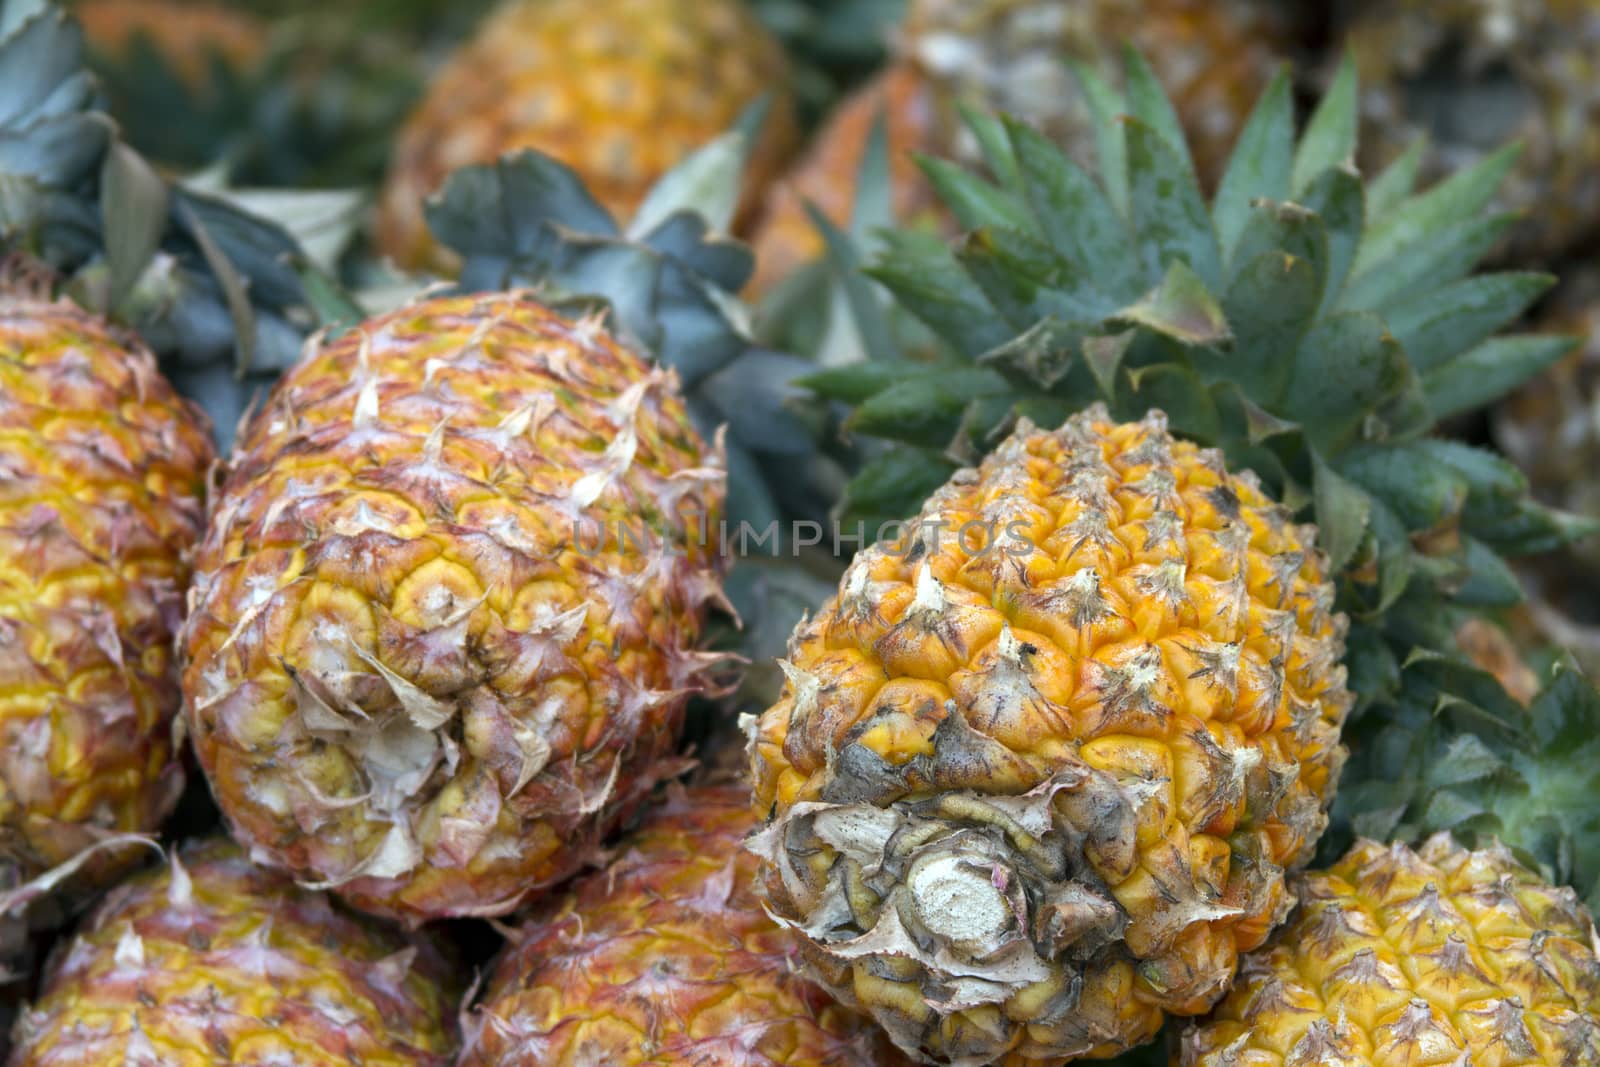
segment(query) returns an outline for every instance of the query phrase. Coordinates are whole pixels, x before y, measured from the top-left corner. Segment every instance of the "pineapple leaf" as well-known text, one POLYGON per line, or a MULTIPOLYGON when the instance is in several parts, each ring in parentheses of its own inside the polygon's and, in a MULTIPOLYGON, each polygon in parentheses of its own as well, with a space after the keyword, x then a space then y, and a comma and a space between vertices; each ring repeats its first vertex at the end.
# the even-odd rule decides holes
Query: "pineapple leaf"
POLYGON ((1004 188, 1017 189, 1021 182, 1015 150, 1007 131, 1004 119, 986 113, 962 103, 959 108, 962 120, 979 144, 983 159, 1004 188))
POLYGON ((1363 246, 1355 269, 1358 276, 1385 264, 1391 256, 1435 239, 1455 224, 1478 216, 1491 202, 1520 153, 1518 147, 1511 144, 1445 180, 1428 191, 1411 197, 1382 216, 1371 229, 1363 246))
POLYGON ((1501 329, 1517 320, 1555 282, 1552 276, 1527 273, 1508 273, 1477 276, 1458 281, 1429 294, 1424 300, 1397 308, 1388 315, 1389 328, 1419 372, 1425 374, 1450 357, 1474 348, 1501 329))
POLYGON ((1428 144, 1425 137, 1418 137, 1368 186, 1367 195, 1369 214, 1373 220, 1383 220, 1414 193, 1423 161, 1426 157, 1428 144))
POLYGON ((1114 318, 1127 323, 1142 325, 1182 344, 1194 346, 1223 344, 1232 340, 1232 333, 1221 306, 1196 273, 1181 258, 1170 261, 1163 283, 1138 302, 1118 312, 1114 318))
POLYGON ((932 157, 918 156, 917 162, 938 194, 962 226, 972 230, 992 223, 1025 230, 1029 225, 1028 212, 1009 193, 953 163, 932 157))
POLYGON ((1278 73, 1253 112, 1244 129, 1221 182, 1213 207, 1219 240, 1229 261, 1233 261, 1234 249, 1258 199, 1285 201, 1290 195, 1294 145, 1292 77, 1288 69, 1278 73))
POLYGON ((108 271, 105 310, 117 308, 132 289, 157 251, 166 226, 169 197, 167 184, 154 169, 126 145, 114 142, 106 153, 101 172, 101 210, 105 223, 105 242, 108 271))
POLYGON ((893 360, 897 349, 892 328, 869 279, 862 273, 855 243, 812 203, 806 202, 805 209, 812 223, 824 237, 827 258, 834 275, 838 278, 840 291, 848 306, 867 359, 875 361, 893 360))
POLYGON ((1334 81, 1314 113, 1296 152, 1292 172, 1291 188, 1298 194, 1306 189, 1327 170, 1353 165, 1357 140, 1358 114, 1358 80, 1354 54, 1346 53, 1334 81))
POLYGON ((1424 389, 1434 418, 1443 419, 1482 408, 1561 359, 1581 344, 1581 338, 1556 336, 1495 337, 1466 351, 1455 354, 1428 370, 1423 376, 1424 389))
POLYGON ((1365 491, 1333 470, 1321 456, 1313 452, 1315 514, 1331 566, 1341 570, 1359 549, 1371 517, 1372 499, 1365 491))
POLYGON ((1381 309, 1408 306, 1429 290, 1435 290, 1465 277, 1514 223, 1516 215, 1503 214, 1484 218, 1476 218, 1457 223, 1440 232, 1431 240, 1413 245, 1390 257, 1381 270, 1355 275, 1341 296, 1342 307, 1367 307, 1381 309))
POLYGON ((1198 184, 1198 179, 1182 125, 1176 110, 1146 59, 1129 43, 1123 47, 1127 103, 1131 116, 1158 134, 1176 156, 1191 180, 1198 184))
POLYGON ((1131 202, 1128 176, 1127 145, 1122 124, 1122 114, 1125 109, 1121 95, 1089 64, 1074 59, 1069 62, 1092 115, 1099 174, 1107 195, 1121 217, 1129 216, 1131 202))
POLYGON ((1145 258, 1147 277, 1160 278, 1172 260, 1183 260, 1209 287, 1218 288, 1222 285, 1221 258, 1213 225, 1195 178, 1178 154, 1156 130, 1138 119, 1125 119, 1131 212, 1145 258))

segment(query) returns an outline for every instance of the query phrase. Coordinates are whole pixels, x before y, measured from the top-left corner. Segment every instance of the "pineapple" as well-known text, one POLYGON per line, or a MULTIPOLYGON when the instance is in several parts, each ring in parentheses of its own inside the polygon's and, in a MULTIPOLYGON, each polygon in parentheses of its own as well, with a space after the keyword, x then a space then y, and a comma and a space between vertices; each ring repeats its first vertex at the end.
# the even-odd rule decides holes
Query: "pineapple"
POLYGON ((1357 58, 1366 88, 1361 105, 1368 136, 1363 157, 1370 165, 1385 165, 1426 135, 1431 142, 1425 170, 1440 177, 1473 163, 1514 138, 1523 144, 1523 153, 1501 194, 1500 208, 1527 216, 1509 238, 1505 251, 1516 261, 1546 261, 1578 248, 1600 231, 1600 3, 1595 0, 1392 0, 1360 6, 1348 26, 1349 46, 1357 58))
MULTIPOLYGON (((1182 121, 1147 63, 1130 55, 1122 97, 1092 68, 1077 71, 1093 110, 1097 166, 1086 171, 1030 124, 972 114, 983 174, 937 163, 927 173, 966 235, 949 244, 921 231, 889 233, 871 275, 940 342, 931 361, 873 347, 873 359, 820 371, 807 382, 821 397, 853 408, 847 424, 875 450, 849 486, 841 513, 884 541, 856 558, 831 604, 794 635, 784 696, 751 726, 764 883, 774 914, 801 936, 809 974, 883 1023, 902 1051, 931 1063, 1019 1067, 1115 1053, 1152 1035, 1164 1014, 1201 1015, 1227 990, 1239 954, 1262 942, 1291 908, 1286 872, 1310 859, 1325 824, 1349 833, 1352 811, 1487 822, 1500 809, 1406 791, 1417 721, 1478 718, 1513 737, 1539 733, 1494 679, 1465 661, 1457 628, 1521 594, 1502 556, 1542 551, 1594 531, 1595 523, 1535 504, 1517 470, 1500 456, 1431 435, 1439 419, 1481 407, 1563 355, 1566 338, 1497 336, 1551 285, 1544 275, 1470 273, 1511 220, 1482 216, 1511 160, 1505 152, 1419 193, 1414 156, 1367 182, 1347 164, 1357 151, 1359 81, 1348 63, 1297 138, 1291 75, 1279 74, 1256 107, 1209 202, 1186 150, 1182 121), (1402 794, 1326 815, 1341 761, 1340 723, 1358 736, 1362 787, 1387 782, 1402 794)), ((1584 885, 1595 819, 1581 809, 1596 755, 1561 756, 1588 736, 1559 713, 1538 756, 1477 738, 1474 762, 1429 760, 1444 786, 1474 777, 1562 878, 1584 885), (1519 791, 1552 781, 1579 811, 1528 805, 1519 791)))
POLYGON ((140 874, 114 890, 52 962, 41 997, 19 1018, 11 1067, 206 1067, 213 1064, 314 1067, 447 1067, 457 1044, 453 1014, 458 990, 443 956, 428 943, 340 911, 325 895, 300 889, 283 876, 252 865, 237 845, 212 839, 175 852, 169 866, 140 874))
POLYGON ((1586 1065, 1600 1063, 1600 943, 1592 917, 1569 888, 1554 888, 1518 862, 1502 845, 1471 852, 1441 833, 1419 849, 1361 841, 1334 866, 1297 880, 1298 911, 1270 948, 1246 960, 1236 985, 1211 1019, 1186 1033, 1176 1062, 1183 1067, 1398 1065, 1433 1063, 1586 1065))
POLYGON ((896 44, 901 57, 891 72, 846 101, 819 134, 811 150, 779 186, 754 241, 760 270, 754 293, 768 293, 777 282, 821 253, 823 245, 803 206, 812 200, 836 226, 848 223, 870 128, 880 112, 886 115, 891 153, 893 199, 901 220, 912 221, 930 205, 931 195, 909 152, 971 157, 973 144, 959 117, 960 107, 978 105, 1010 113, 1042 127, 1082 157, 1089 153, 1090 103, 1075 88, 1061 56, 1109 69, 1122 41, 1131 41, 1148 52, 1180 105, 1181 118, 1205 180, 1214 182, 1251 105, 1291 46, 1291 20, 1285 7, 1256 0, 1092 0, 912 0, 896 44))
POLYGON ((221 3, 195 3, 182 0, 80 0, 69 8, 82 26, 91 49, 110 57, 126 57, 139 48, 149 48, 193 91, 210 86, 218 65, 244 71, 264 60, 269 33, 267 25, 249 13, 221 3))
POLYGON ((734 124, 746 107, 767 94, 773 110, 749 179, 752 197, 775 177, 786 153, 792 124, 784 88, 785 62, 781 49, 739 0, 507 0, 439 75, 400 136, 382 197, 378 236, 381 248, 398 263, 413 267, 443 263, 424 226, 423 203, 454 169, 492 161, 515 148, 534 147, 576 168, 602 204, 614 215, 632 215, 651 185, 685 155, 734 124))
POLYGON ((610 1067, 733 1064, 750 1067, 893 1067, 901 1062, 876 1029, 791 972, 792 944, 762 911, 751 887, 755 862, 741 844, 752 823, 747 789, 706 785, 688 789, 676 786, 621 846, 609 868, 586 877, 536 912, 518 931, 492 974, 481 1005, 466 1017, 466 1045, 458 1067, 572 1067, 603 1063, 610 1067))
POLYGON ((651 366, 612 339, 597 319, 566 320, 522 293, 427 298, 314 347, 285 377, 242 436, 200 551, 183 635, 185 710, 197 754, 233 832, 256 856, 369 911, 406 920, 505 914, 590 861, 601 839, 681 764, 672 756, 687 694, 701 687, 709 656, 694 651, 703 608, 719 596, 722 463, 691 428, 672 373, 651 366))
POLYGON ((1202 1012, 1228 987, 1239 953, 1255 948, 1290 908, 1283 873, 1311 856, 1343 755, 1338 729, 1352 701, 1341 665, 1346 620, 1330 611, 1335 594, 1312 530, 1263 497, 1254 475, 1228 473, 1221 454, 1172 440, 1160 415, 1120 425, 1095 408, 1048 434, 1024 424, 977 469, 960 472, 930 500, 904 540, 857 555, 836 598, 793 637, 786 695, 762 716, 753 738, 757 805, 777 815, 761 844, 774 911, 803 930, 820 973, 886 1024, 900 1046, 954 1063, 1043 1062, 1120 1050, 1152 1037, 1165 1011, 1202 1012))
POLYGON ((23 885, 77 860, 78 885, 100 884, 137 852, 111 848, 120 838, 154 831, 172 808, 184 781, 172 733, 179 697, 172 643, 182 612, 191 551, 202 534, 206 480, 213 456, 205 417, 174 393, 143 346, 69 303, 29 296, 13 281, 0 300, 0 611, 0 902, 15 889, 18 909, 32 897, 23 885))

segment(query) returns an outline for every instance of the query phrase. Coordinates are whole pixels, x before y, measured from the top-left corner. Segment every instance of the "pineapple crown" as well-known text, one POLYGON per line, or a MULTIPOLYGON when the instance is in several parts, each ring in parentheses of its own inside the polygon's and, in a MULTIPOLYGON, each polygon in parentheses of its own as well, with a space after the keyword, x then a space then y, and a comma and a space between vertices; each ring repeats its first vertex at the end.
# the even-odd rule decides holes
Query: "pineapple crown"
POLYGON ((1520 601, 1521 590, 1503 557, 1548 550, 1594 531, 1597 524, 1534 503, 1522 474, 1497 454, 1430 435, 1442 419, 1481 407, 1570 351, 1573 338, 1496 334, 1526 311, 1554 279, 1531 273, 1471 273, 1516 220, 1486 212, 1516 153, 1508 148, 1430 189, 1416 190, 1421 144, 1369 183, 1355 169, 1358 81, 1348 61, 1298 138, 1289 72, 1280 73, 1257 105, 1213 199, 1204 197, 1174 109, 1145 61, 1130 49, 1122 92, 1085 67, 1075 69, 1092 115, 1097 167, 1086 170, 1027 124, 973 113, 966 117, 988 173, 925 159, 924 171, 966 234, 951 244, 927 233, 891 232, 871 276, 941 341, 938 357, 917 361, 902 354, 877 301, 852 300, 870 358, 816 374, 805 382, 823 398, 853 407, 848 426, 883 443, 848 488, 843 508, 852 517, 884 522, 914 512, 925 495, 998 442, 1022 416, 1049 426, 1098 401, 1125 419, 1159 407, 1175 432, 1224 451, 1233 466, 1252 468, 1280 501, 1317 522, 1321 547, 1341 574, 1339 606, 1352 620, 1347 663, 1360 704, 1349 732, 1359 796, 1361 768, 1382 778, 1384 814, 1363 819, 1357 829, 1499 831, 1565 877, 1595 877, 1573 857, 1600 855, 1600 826, 1554 815, 1549 826, 1532 814, 1600 788, 1600 761, 1569 763, 1534 718, 1545 713, 1597 726, 1588 682, 1567 671, 1532 713, 1511 704, 1493 678, 1464 664, 1453 634, 1464 618, 1520 601), (1484 742, 1474 772, 1428 762, 1466 738, 1484 742), (1470 815, 1462 805, 1475 773, 1497 783, 1470 815), (1402 756, 1435 771, 1431 781, 1395 777, 1402 756), (1498 724, 1473 734, 1450 734, 1446 719, 1498 724), (1368 753, 1367 734, 1384 734, 1383 749, 1368 753))
POLYGON ((818 512, 801 473, 813 458, 813 430, 789 404, 801 392, 790 383, 815 367, 810 362, 758 346, 751 338, 745 308, 735 296, 752 274, 753 260, 747 247, 725 236, 737 206, 746 152, 763 113, 757 104, 736 129, 693 154, 660 181, 625 228, 599 205, 568 166, 532 150, 455 172, 426 210, 435 238, 462 257, 460 287, 467 292, 533 287, 557 303, 604 308, 617 335, 637 350, 676 371, 696 423, 708 437, 726 426, 729 519, 764 527, 781 516, 818 512))
MULTIPOLYGON (((50 0, 0 0, 0 183, 6 192, 0 212, 0 251, 42 260, 67 280, 68 291, 89 308, 134 328, 183 387, 185 370, 222 365, 226 376, 253 363, 284 367, 295 358, 310 324, 294 262, 301 252, 288 233, 217 198, 163 179, 119 135, 87 67, 82 31, 50 0)), ((222 434, 228 422, 210 411, 222 434)))

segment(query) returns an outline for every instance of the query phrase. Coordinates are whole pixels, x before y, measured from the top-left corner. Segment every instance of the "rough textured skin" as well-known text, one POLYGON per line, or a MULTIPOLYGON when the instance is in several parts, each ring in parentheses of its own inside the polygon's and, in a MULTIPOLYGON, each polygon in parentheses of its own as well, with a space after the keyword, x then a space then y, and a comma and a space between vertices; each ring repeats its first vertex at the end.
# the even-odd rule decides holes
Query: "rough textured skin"
POLYGON ((1226 990, 1240 953, 1258 946, 1291 909, 1284 871, 1309 858, 1344 754, 1337 735, 1352 700, 1340 662, 1347 620, 1330 612, 1334 594, 1313 534, 1264 497, 1253 474, 1227 474, 1220 454, 1173 441, 1160 414, 1118 426, 1098 407, 1047 433, 1025 424, 976 469, 962 471, 930 499, 904 540, 858 554, 836 598, 793 636, 785 695, 751 727, 755 796, 768 825, 756 842, 773 911, 804 934, 813 973, 846 1001, 875 1015, 904 1050, 931 1063, 1033 1065, 1112 1053, 1152 1037, 1165 1012, 1201 1014, 1226 990), (968 523, 996 523, 992 538, 968 523))
MULTIPOLYGON (((1209 184, 1218 179, 1239 130, 1290 47, 1285 5, 1253 0, 910 0, 903 44, 905 54, 958 96, 976 97, 990 107, 1020 116, 1041 126, 1058 143, 1092 151, 1087 109, 1069 67, 1060 61, 1063 51, 1112 75, 1120 68, 1120 44, 1130 41, 1147 57, 1177 106, 1203 179, 1209 184)), ((954 111, 947 111, 947 130, 958 130, 954 111)))
POLYGON ((287 868, 302 882, 330 885, 358 907, 407 920, 503 913, 587 863, 596 845, 676 764, 671 757, 688 693, 698 688, 711 657, 694 651, 704 606, 719 595, 722 462, 692 430, 673 377, 611 341, 598 321, 568 322, 522 294, 429 299, 372 321, 312 351, 288 374, 242 437, 198 559, 191 614, 183 635, 185 708, 198 754, 224 815, 259 860, 287 868))
POLYGON ((744 787, 672 788, 661 806, 625 841, 610 868, 585 877, 532 917, 499 961, 480 1009, 466 1018, 466 1048, 458 1067, 894 1067, 901 1062, 878 1029, 793 973, 794 941, 764 914, 752 886, 756 861, 742 846, 754 822, 744 787))
POLYGON ((620 219, 629 219, 653 183, 691 151, 731 128, 747 105, 766 93, 776 94, 766 136, 753 157, 748 180, 752 203, 781 170, 793 135, 793 120, 784 91, 787 63, 780 47, 740 0, 507 0, 443 70, 399 138, 381 202, 378 236, 383 251, 404 266, 439 265, 439 255, 426 230, 422 205, 457 168, 491 161, 514 149, 535 148, 572 166, 598 201, 620 219))
POLYGON ((1594 923, 1571 889, 1548 886, 1501 847, 1471 853, 1439 834, 1416 853, 1406 846, 1361 842, 1333 868, 1299 879, 1300 909, 1271 947, 1244 960, 1238 983, 1211 1020, 1186 1034, 1179 1061, 1184 1067, 1408 1067, 1426 1065, 1593 1067, 1600 1062, 1600 967, 1594 923))
POLYGON ((913 155, 936 150, 936 109, 930 84, 911 63, 897 63, 845 100, 817 133, 808 152, 774 188, 753 241, 758 267, 749 291, 758 298, 800 268, 823 255, 824 241, 804 206, 809 201, 837 226, 848 227, 857 197, 857 181, 879 117, 885 121, 889 153, 892 203, 897 220, 909 223, 933 208, 934 196, 913 155))
POLYGON ((427 943, 337 909, 326 895, 300 889, 282 875, 255 867, 233 843, 214 840, 185 848, 169 865, 138 876, 114 890, 53 962, 40 1000, 19 1018, 11 1067, 208 1067, 218 1064, 288 1067, 447 1067, 456 1044, 453 1010, 458 993, 444 959, 427 943))
POLYGON ((124 55, 142 40, 155 50, 187 84, 198 89, 208 85, 215 60, 236 68, 246 68, 263 58, 270 33, 266 25, 250 14, 219 4, 182 2, 178 0, 83 0, 69 6, 83 28, 90 47, 111 55, 124 55))
MULTIPOLYGON (((207 420, 161 377, 149 352, 69 304, 0 297, 0 893, 67 861, 113 833, 153 831, 170 810, 182 786, 182 772, 173 752, 172 720, 180 704, 172 640, 180 623, 191 552, 203 531, 205 482, 213 457, 207 420)), ((90 865, 108 875, 116 865, 97 860, 90 865)))
POLYGON ((1501 192, 1501 208, 1529 213, 1508 250, 1517 261, 1558 255, 1600 232, 1600 0, 1395 0, 1367 5, 1350 28, 1349 40, 1362 76, 1365 164, 1377 168, 1426 135, 1432 147, 1426 177, 1444 178, 1514 140, 1522 144, 1521 158, 1501 192))

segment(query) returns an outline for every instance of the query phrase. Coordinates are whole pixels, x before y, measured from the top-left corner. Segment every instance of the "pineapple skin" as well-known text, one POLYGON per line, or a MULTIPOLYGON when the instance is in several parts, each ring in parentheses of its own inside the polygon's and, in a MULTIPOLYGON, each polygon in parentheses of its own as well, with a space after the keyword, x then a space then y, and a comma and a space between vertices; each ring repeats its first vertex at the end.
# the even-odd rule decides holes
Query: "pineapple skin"
POLYGON ((1600 232, 1600 0, 1397 0, 1368 4, 1350 21, 1348 39, 1363 85, 1363 166, 1376 171, 1425 136, 1430 145, 1423 177, 1442 180, 1514 140, 1522 145, 1519 157, 1501 192, 1499 209, 1526 213, 1502 253, 1513 262, 1543 261, 1578 248, 1600 232))
POLYGON ((428 943, 337 909, 326 895, 301 889, 284 876, 252 865, 238 846, 219 839, 189 845, 167 866, 150 870, 117 887, 52 962, 41 998, 19 1018, 11 1067, 121 1067, 132 1064, 190 1067, 293 1064, 299 1067, 449 1067, 457 1043, 454 1010, 459 989, 443 956, 428 943))
POLYGON ((1358 843, 1335 867, 1299 879, 1300 911, 1269 948, 1244 960, 1238 983, 1211 1020, 1185 1034, 1176 1063, 1185 1067, 1340 1067, 1470 1063, 1477 1067, 1545 1064, 1578 1067, 1600 1063, 1600 966, 1594 922, 1570 888, 1554 888, 1517 862, 1504 846, 1469 852, 1441 833, 1415 851, 1403 844, 1358 843))
POLYGON ((929 1063, 1030 1065, 1110 1055, 1151 1038, 1165 1013, 1202 1014, 1226 991, 1240 953, 1256 948, 1291 909, 1284 873, 1311 857, 1344 755, 1338 731, 1352 701, 1341 660, 1347 620, 1331 611, 1334 593, 1313 533, 1263 496, 1252 473, 1227 474, 1220 453, 1173 441, 1159 412, 1123 425, 1095 407, 1050 433, 1024 425, 976 469, 959 472, 928 503, 903 542, 858 553, 836 598, 793 636, 784 696, 751 726, 756 806, 771 821, 755 841, 773 914, 801 931, 811 971, 843 1000, 877 1017, 902 1050, 929 1063), (995 523, 996 535, 960 534, 968 522, 995 523), (938 541, 920 532, 945 523, 938 541))
MULTIPOLYGON (((191 553, 203 532, 206 480, 214 458, 207 418, 162 379, 148 350, 69 303, 0 296, 0 718, 0 889, 13 887, 75 857, 111 834, 154 831, 170 811, 182 787, 183 773, 174 750, 173 721, 180 703, 173 640, 181 621, 191 553)), ((132 854, 101 851, 82 873, 87 883, 104 881, 132 854)))
POLYGON ((180 0, 80 0, 69 8, 82 26, 90 48, 112 57, 128 53, 140 40, 146 41, 190 88, 204 89, 212 78, 214 61, 220 60, 232 69, 248 69, 264 59, 270 34, 268 25, 249 13, 224 4, 184 2, 180 0))
POLYGON ((522 293, 427 299, 361 326, 309 353, 283 380, 242 437, 199 554, 190 615, 183 634, 185 709, 197 753, 223 814, 254 855, 369 911, 404 920, 501 915, 587 864, 599 842, 679 763, 672 755, 687 698, 715 658, 694 650, 704 608, 721 595, 717 528, 725 496, 722 459, 693 432, 672 373, 653 367, 611 339, 597 320, 567 321, 522 293))
POLYGON ((764 94, 773 94, 765 135, 754 152, 746 179, 750 206, 781 171, 796 132, 785 85, 786 60, 781 47, 740 0, 507 0, 442 70, 399 137, 381 198, 377 234, 380 249, 403 267, 449 266, 428 233, 422 206, 453 171, 523 148, 536 149, 574 168, 598 202, 620 220, 630 218, 655 182, 690 152, 731 128, 745 108, 764 94))
POLYGON ((673 787, 662 804, 619 846, 617 858, 607 869, 584 877, 528 920, 495 967, 484 1002, 465 1022, 465 1048, 458 1067, 644 1067, 738 1064, 742 1067, 898 1067, 903 1063, 877 1029, 793 972, 794 941, 764 914, 753 887, 756 858, 743 849, 743 838, 754 827, 747 788, 729 786, 673 787))

